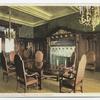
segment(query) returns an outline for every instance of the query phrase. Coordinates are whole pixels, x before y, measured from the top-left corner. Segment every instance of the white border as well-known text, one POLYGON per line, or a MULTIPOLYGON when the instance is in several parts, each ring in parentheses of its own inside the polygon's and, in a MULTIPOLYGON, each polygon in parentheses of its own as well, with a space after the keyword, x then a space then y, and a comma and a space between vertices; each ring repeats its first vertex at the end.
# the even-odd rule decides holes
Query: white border
POLYGON ((68 5, 71 6, 80 6, 93 5, 94 6, 95 5, 99 6, 100 4, 100 0, 0 0, 0 5, 36 5, 40 6, 38 5, 43 6, 41 5, 45 6, 43 5, 56 6, 68 5))
POLYGON ((96 3, 94 4, 99 3, 100 3, 100 0, 0 0, 0 3, 43 3, 41 4, 48 3, 58 3, 56 4, 65 3, 73 4, 71 3, 81 4, 82 3, 86 4, 89 3, 87 4, 92 3, 96 3))
MULTIPOLYGON (((8 5, 19 6, 17 5, 24 6, 32 6, 30 5, 34 6, 32 5, 43 6, 85 6, 89 5, 96 6, 100 6, 100 0, 0 0, 0 5, 4 6, 8 5)), ((80 97, 78 98, 90 97, 95 98, 100 97, 100 93, 70 93, 72 94, 66 93, 0 93, 0 97, 9 97, 7 98, 12 97, 10 98, 14 97, 18 97, 16 98, 21 97, 31 97, 29 98, 34 97, 34 98, 37 97, 35 98, 40 97, 60 97, 58 98, 63 97, 69 98, 73 97, 75 98, 80 97)))
POLYGON ((0 93, 0 97, 9 97, 7 98, 12 97, 12 98, 15 97, 20 97, 18 98, 23 97, 28 97, 32 98, 41 97, 46 97, 44 98, 52 97, 50 98, 55 97, 63 98, 61 97, 68 98, 73 98, 71 97, 78 98, 76 97, 81 98, 91 97, 94 98, 100 98, 100 93, 0 93))

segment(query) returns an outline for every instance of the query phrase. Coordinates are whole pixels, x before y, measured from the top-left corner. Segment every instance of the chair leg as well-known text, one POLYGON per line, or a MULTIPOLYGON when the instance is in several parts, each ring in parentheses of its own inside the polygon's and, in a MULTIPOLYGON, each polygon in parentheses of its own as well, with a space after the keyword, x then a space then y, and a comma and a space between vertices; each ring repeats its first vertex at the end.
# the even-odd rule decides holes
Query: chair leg
POLYGON ((8 83, 9 76, 7 74, 7 81, 8 83))
POLYGON ((39 87, 38 86, 38 81, 36 84, 37 91, 39 87))
POLYGON ((80 90, 83 94, 83 81, 81 81, 80 90))
POLYGON ((3 82, 4 80, 4 73, 3 75, 3 82))
POLYGON ((25 84, 24 92, 25 94, 27 90, 27 86, 25 84))
POLYGON ((74 87, 73 90, 74 93, 76 93, 76 87, 74 87))
POLYGON ((8 77, 9 79, 8 74, 3 74, 3 80, 5 80, 8 84, 8 77))
POLYGON ((7 76, 4 72, 3 75, 3 81, 7 80, 7 76))
POLYGON ((80 88, 82 93, 83 93, 83 86, 81 84, 80 88))
POLYGON ((59 81, 59 75, 57 75, 57 81, 59 81))
POLYGON ((61 94, 61 82, 59 82, 59 91, 61 94))
POLYGON ((76 90, 74 88, 73 92, 76 93, 76 90))
POLYGON ((39 77, 38 80, 39 80, 38 84, 40 91, 42 89, 41 78, 41 73, 39 73, 39 77))
POLYGON ((19 85, 18 81, 17 81, 16 92, 18 89, 18 85, 19 85))
POLYGON ((59 88, 59 92, 61 93, 62 92, 61 89, 61 85, 59 88))

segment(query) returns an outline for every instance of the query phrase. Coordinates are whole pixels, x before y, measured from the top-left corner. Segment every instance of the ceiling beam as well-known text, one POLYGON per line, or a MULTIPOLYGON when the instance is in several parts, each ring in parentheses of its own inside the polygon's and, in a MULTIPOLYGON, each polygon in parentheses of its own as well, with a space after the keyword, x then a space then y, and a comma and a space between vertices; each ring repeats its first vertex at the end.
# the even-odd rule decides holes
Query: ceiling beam
POLYGON ((36 17, 47 21, 51 19, 50 18, 53 16, 51 14, 44 11, 36 7, 32 7, 26 6, 28 7, 24 6, 8 6, 11 8, 19 11, 25 13, 36 17))

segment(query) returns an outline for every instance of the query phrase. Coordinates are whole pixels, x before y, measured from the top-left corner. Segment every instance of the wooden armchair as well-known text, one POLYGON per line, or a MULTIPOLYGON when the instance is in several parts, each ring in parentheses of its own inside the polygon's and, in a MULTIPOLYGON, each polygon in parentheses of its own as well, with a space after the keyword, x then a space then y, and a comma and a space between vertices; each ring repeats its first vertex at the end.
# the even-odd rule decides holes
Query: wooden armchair
POLYGON ((15 52, 13 51, 11 51, 9 55, 10 61, 10 65, 13 66, 14 66, 14 60, 15 52))
POLYGON ((62 92, 62 87, 64 87, 69 89, 72 90, 68 92, 72 92, 73 90, 74 94, 76 92, 76 88, 79 86, 80 87, 80 91, 83 92, 83 85, 82 85, 84 77, 85 70, 87 59, 86 60, 86 55, 84 55, 86 54, 82 55, 81 60, 80 59, 79 64, 75 73, 74 72, 68 73, 67 73, 66 77, 65 75, 60 78, 59 83, 59 91, 62 92))
POLYGON ((38 72, 39 76, 39 89, 43 88, 41 86, 41 80, 43 69, 43 53, 41 51, 37 51, 35 55, 35 70, 38 72))
POLYGON ((38 73, 29 73, 31 74, 26 73, 23 60, 22 59, 20 55, 18 54, 16 54, 15 56, 14 63, 15 61, 16 73, 17 81, 17 85, 16 89, 18 89, 19 86, 22 86, 24 88, 24 92, 26 92, 28 87, 35 86, 39 87, 38 86, 38 73))
POLYGON ((12 76, 17 73, 15 73, 15 68, 11 66, 9 66, 7 65, 7 61, 5 55, 5 53, 3 51, 1 54, 1 62, 3 73, 3 81, 6 77, 6 79, 8 83, 9 76, 12 76))
POLYGON ((96 65, 96 59, 95 52, 93 51, 89 51, 87 54, 87 65, 86 69, 95 71, 96 65))
POLYGON ((76 63, 76 53, 74 51, 72 55, 70 58, 70 63, 66 66, 63 65, 59 67, 59 72, 58 79, 63 76, 66 76, 67 73, 67 75, 71 73, 75 73, 76 71, 75 65, 76 63))

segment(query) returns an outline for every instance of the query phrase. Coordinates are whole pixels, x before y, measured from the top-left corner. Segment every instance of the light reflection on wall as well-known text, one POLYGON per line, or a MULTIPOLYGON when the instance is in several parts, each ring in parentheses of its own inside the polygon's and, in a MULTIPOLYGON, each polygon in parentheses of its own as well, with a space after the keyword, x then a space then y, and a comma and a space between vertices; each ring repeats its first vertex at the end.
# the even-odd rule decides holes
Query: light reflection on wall
POLYGON ((75 50, 75 46, 53 46, 51 47, 50 48, 50 61, 51 67, 56 66, 60 66, 58 65, 64 64, 66 67, 68 62, 67 59, 71 57, 72 54, 75 50))
POLYGON ((11 51, 14 51, 14 39, 10 39, 10 40, 6 38, 5 41, 5 52, 8 53, 11 51))

